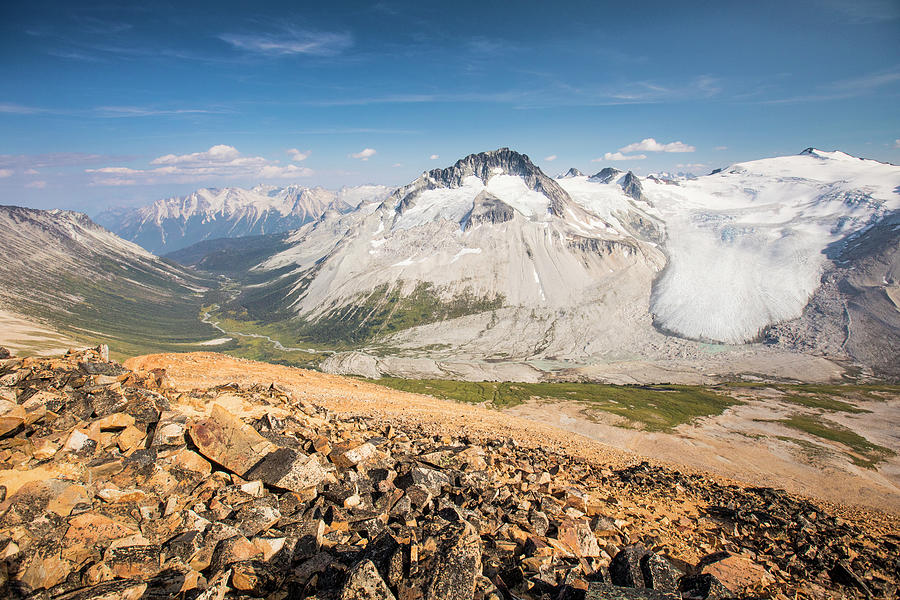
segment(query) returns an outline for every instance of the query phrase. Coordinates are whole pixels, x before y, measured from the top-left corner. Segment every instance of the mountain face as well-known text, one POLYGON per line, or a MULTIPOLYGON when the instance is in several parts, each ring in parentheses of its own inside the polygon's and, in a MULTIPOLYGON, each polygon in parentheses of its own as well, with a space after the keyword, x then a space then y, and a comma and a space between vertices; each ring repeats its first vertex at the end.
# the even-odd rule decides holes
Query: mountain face
POLYGON ((883 375, 900 376, 900 368, 890 365, 900 334, 896 269, 897 237, 893 223, 900 205, 900 167, 823 151, 735 164, 711 175, 671 182, 606 168, 596 175, 550 179, 524 155, 505 149, 468 156, 448 168, 431 170, 382 201, 364 203, 348 214, 331 213, 280 240, 285 245, 252 269, 254 285, 245 289, 232 305, 261 321, 287 321, 300 339, 341 344, 434 359, 519 361, 558 360, 587 364, 640 361, 669 364, 693 363, 719 369, 738 369, 728 360, 758 359, 771 366, 805 356, 821 367, 821 356, 868 365, 883 375), (816 331, 829 330, 828 342, 816 347, 816 331), (717 344, 723 354, 710 357, 708 344, 717 344))
POLYGON ((251 236, 290 231, 317 219, 329 209, 342 213, 354 210, 362 201, 385 198, 391 189, 383 186, 362 186, 342 189, 336 192, 320 188, 308 188, 292 185, 282 188, 259 186, 249 190, 240 188, 202 189, 183 197, 176 197, 160 200, 150 205, 132 210, 115 209, 99 214, 96 221, 123 237, 159 254, 175 251, 203 240, 251 236))
POLYGON ((256 276, 272 272, 270 284, 246 289, 236 303, 258 320, 292 317, 299 335, 321 342, 341 340, 359 344, 391 339, 391 343, 411 348, 444 344, 455 353, 484 357, 589 354, 618 340, 624 345, 634 328, 653 330, 647 306, 652 282, 666 261, 656 242, 664 231, 652 208, 617 191, 612 202, 603 202, 605 190, 574 178, 571 192, 547 176, 524 155, 502 149, 468 156, 448 168, 429 171, 382 202, 365 204, 350 214, 329 216, 303 227, 285 241, 291 247, 276 254, 255 269, 256 276), (590 211, 590 200, 603 204, 603 210, 590 211))
POLYGON ((172 263, 161 260, 135 244, 122 239, 94 223, 85 214, 58 210, 46 211, 0 205, 0 245, 3 249, 3 258, 0 262, 0 306, 37 318, 78 339, 104 342, 124 352, 140 349, 171 349, 180 344, 217 337, 215 330, 199 321, 201 293, 216 283, 172 263), (130 344, 137 338, 139 345, 130 344))
POLYGON ((576 168, 572 167, 564 174, 558 176, 557 179, 560 179, 583 176, 582 172, 576 168))
POLYGON ((604 167, 602 170, 590 177, 590 181, 600 183, 608 183, 623 174, 621 170, 611 167, 604 167))

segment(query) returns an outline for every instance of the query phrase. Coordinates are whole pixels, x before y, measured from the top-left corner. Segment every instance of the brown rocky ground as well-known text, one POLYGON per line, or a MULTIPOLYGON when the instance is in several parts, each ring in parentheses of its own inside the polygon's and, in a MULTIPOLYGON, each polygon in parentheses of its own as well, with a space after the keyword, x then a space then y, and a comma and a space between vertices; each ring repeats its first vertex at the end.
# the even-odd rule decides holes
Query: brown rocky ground
MULTIPOLYGON (((165 369, 173 387, 187 390, 235 382, 246 385, 262 382, 274 382, 296 394, 342 415, 383 419, 424 428, 430 432, 487 437, 505 434, 524 446, 545 448, 614 468, 621 468, 646 460, 655 465, 673 467, 685 472, 701 474, 720 483, 786 487, 792 492, 811 497, 843 518, 894 533, 900 532, 900 512, 895 489, 886 487, 879 495, 866 498, 856 493, 871 486, 871 481, 831 470, 823 480, 816 470, 787 461, 773 461, 770 454, 741 458, 735 453, 748 452, 749 445, 723 445, 719 450, 730 457, 737 468, 728 469, 715 464, 713 450, 674 435, 654 434, 622 429, 581 418, 564 422, 565 416, 578 417, 578 408, 554 405, 549 409, 529 404, 502 412, 482 407, 389 389, 365 380, 236 358, 213 352, 195 352, 146 355, 132 358, 124 363, 127 368, 138 370, 165 369), (784 470, 773 474, 758 465, 776 464, 784 470), (865 499, 875 500, 867 505, 877 510, 865 509, 865 499), (647 459, 655 455, 662 460, 647 459)), ((695 435, 706 445, 715 444, 717 436, 704 429, 695 435)), ((741 424, 729 422, 728 427, 737 428, 741 424)))
POLYGON ((745 487, 700 474, 638 461, 590 440, 487 410, 388 390, 363 382, 205 354, 141 357, 121 367, 97 349, 55 358, 0 359, 0 595, 40 599, 159 598, 511 599, 520 598, 896 598, 900 565, 896 521, 861 511, 838 517, 827 507, 769 488, 745 487))

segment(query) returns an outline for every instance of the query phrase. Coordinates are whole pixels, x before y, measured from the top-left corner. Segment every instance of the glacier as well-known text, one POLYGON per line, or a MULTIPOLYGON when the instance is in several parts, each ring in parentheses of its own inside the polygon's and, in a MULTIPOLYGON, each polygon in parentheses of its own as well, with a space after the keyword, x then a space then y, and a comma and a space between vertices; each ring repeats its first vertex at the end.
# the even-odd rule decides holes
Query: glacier
POLYGON ((650 305, 657 324, 663 329, 684 337, 736 344, 755 340, 768 325, 798 317, 817 287, 828 260, 828 247, 858 232, 900 206, 900 167, 875 161, 856 158, 843 153, 809 149, 798 155, 740 163, 711 175, 681 181, 675 186, 644 179, 644 191, 666 223, 668 265, 655 283, 650 305))

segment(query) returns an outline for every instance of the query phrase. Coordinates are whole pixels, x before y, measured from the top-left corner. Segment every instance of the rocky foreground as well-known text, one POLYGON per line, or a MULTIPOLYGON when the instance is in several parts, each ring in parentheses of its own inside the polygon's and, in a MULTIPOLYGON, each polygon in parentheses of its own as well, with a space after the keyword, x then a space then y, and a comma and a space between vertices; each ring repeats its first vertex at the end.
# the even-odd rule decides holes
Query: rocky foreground
POLYGON ((373 599, 828 598, 897 598, 900 561, 896 531, 875 531, 833 516, 818 505, 769 488, 745 488, 642 463, 616 469, 557 451, 524 446, 498 432, 495 438, 440 435, 408 423, 335 414, 273 384, 229 385, 186 392, 170 387, 164 371, 133 372, 109 360, 103 347, 54 358, 0 358, 0 597, 64 599, 162 598, 373 599), (683 509, 667 511, 674 498, 683 509))

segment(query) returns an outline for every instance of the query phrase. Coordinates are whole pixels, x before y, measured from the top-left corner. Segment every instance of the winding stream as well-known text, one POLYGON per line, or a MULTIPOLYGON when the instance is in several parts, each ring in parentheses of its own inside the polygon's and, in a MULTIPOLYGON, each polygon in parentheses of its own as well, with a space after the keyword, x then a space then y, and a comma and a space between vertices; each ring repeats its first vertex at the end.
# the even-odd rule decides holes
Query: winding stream
POLYGON ((267 335, 261 334, 227 331, 220 326, 218 321, 211 321, 211 312, 219 308, 219 304, 214 304, 211 310, 204 312, 201 318, 201 322, 212 326, 224 334, 234 336, 265 339, 275 347, 278 351, 292 352, 299 351, 316 354, 331 354, 331 351, 323 350, 318 350, 310 348, 286 347, 279 341, 274 339, 267 335))

